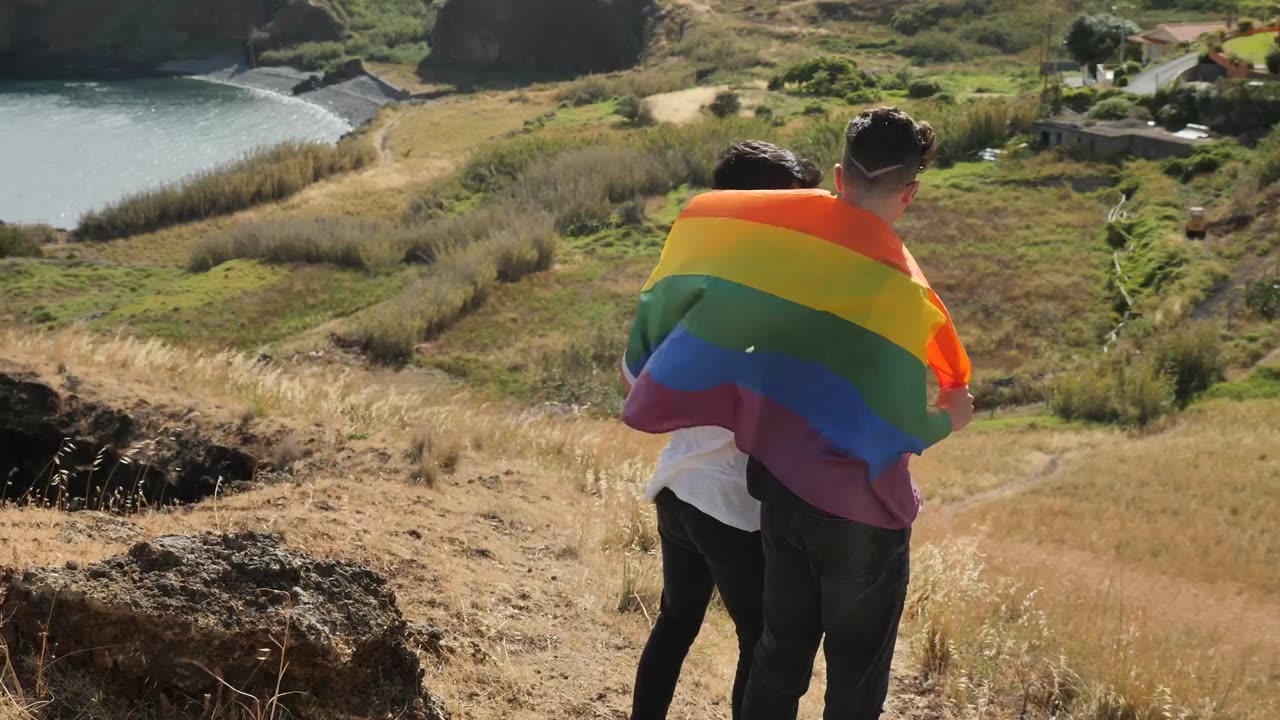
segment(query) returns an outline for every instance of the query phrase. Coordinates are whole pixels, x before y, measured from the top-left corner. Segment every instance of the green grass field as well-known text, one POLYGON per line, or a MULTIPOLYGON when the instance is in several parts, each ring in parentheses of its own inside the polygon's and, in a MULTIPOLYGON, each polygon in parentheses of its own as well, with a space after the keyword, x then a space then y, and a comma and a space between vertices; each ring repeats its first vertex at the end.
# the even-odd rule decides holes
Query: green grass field
POLYGON ((1272 32, 1268 33, 1260 33, 1227 41, 1224 46, 1227 51, 1236 53, 1256 66, 1265 66, 1267 54, 1277 47, 1276 42, 1277 33, 1272 32))

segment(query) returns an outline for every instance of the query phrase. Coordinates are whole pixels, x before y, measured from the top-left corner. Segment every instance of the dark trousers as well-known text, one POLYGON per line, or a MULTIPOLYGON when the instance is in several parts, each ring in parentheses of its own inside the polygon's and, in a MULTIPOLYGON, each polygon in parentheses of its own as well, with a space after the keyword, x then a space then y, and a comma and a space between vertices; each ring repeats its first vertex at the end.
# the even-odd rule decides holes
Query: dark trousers
POLYGON ((824 720, 874 720, 880 717, 888 689, 891 663, 908 582, 910 530, 886 530, 809 511, 806 504, 764 501, 762 513, 762 530, 766 561, 764 607, 765 627, 757 648, 743 709, 743 720, 795 720, 799 701, 808 688, 817 650, 824 634, 827 675, 824 720))
POLYGON ((761 607, 764 570, 760 533, 743 531, 723 524, 680 499, 669 490, 662 491, 656 499, 664 582, 659 613, 641 657, 635 683, 632 720, 665 719, 684 660, 699 631, 714 588, 718 588, 726 609, 736 627, 740 656, 733 691, 733 719, 738 719, 762 623, 761 607))

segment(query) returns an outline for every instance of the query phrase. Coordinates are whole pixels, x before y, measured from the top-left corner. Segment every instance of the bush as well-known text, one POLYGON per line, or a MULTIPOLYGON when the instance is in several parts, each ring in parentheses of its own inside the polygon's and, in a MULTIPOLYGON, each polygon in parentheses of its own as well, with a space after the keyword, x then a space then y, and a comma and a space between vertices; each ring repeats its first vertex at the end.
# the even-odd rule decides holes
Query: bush
POLYGON ((1114 356, 1082 371, 1061 375, 1049 383, 1048 404, 1053 413, 1064 419, 1143 426, 1175 409, 1172 383, 1153 364, 1131 356, 1121 357, 1114 356))
POLYGON ((1040 41, 1040 31, 1032 25, 1024 21, 1015 20, 1013 16, 1003 14, 986 18, 963 27, 959 34, 960 38, 968 42, 988 47, 1005 54, 1017 54, 1034 46, 1040 41))
POLYGON ((1252 282, 1246 290, 1245 299, 1246 305, 1250 311, 1267 320, 1273 320, 1280 316, 1280 276, 1252 282))
POLYGON ((939 137, 938 162, 944 165, 960 161, 985 148, 1002 146, 1012 137, 1029 129, 1037 117, 1038 101, 1033 95, 1014 98, 990 98, 962 104, 953 104, 941 106, 931 113, 930 122, 934 125, 939 137))
POLYGON ((758 105, 753 112, 755 118, 767 121, 773 118, 774 114, 773 109, 766 105, 758 105))
POLYGON ((1198 395, 1223 379, 1225 370, 1220 333, 1217 327, 1209 323, 1196 323, 1162 336, 1157 336, 1144 347, 1144 352, 1171 384, 1175 400, 1183 407, 1198 395))
POLYGON ((695 86, 694 72, 686 68, 661 67, 663 68, 641 69, 604 75, 590 75, 579 79, 561 89, 555 96, 558 101, 577 106, 593 104, 615 97, 635 96, 641 98, 695 86))
POLYGON ((1141 73, 1143 68, 1141 63, 1136 61, 1127 61, 1122 67, 1126 76, 1133 76, 1141 73))
POLYGON ((229 231, 202 239, 192 248, 189 267, 192 272, 202 272, 228 261, 239 258, 249 258, 278 263, 326 263, 349 268, 369 270, 393 265, 404 258, 404 241, 400 229, 380 222, 349 217, 318 217, 247 221, 239 223, 229 231))
POLYGON ((258 58, 260 63, 266 65, 288 65, 306 70, 323 71, 338 65, 349 59, 346 48, 342 43, 333 41, 323 41, 319 42, 307 42, 285 48, 269 50, 261 53, 258 58))
POLYGON ((1101 120, 1121 120, 1129 117, 1135 106, 1135 102, 1126 98, 1114 97, 1099 102, 1092 106, 1087 114, 1091 118, 1101 120))
POLYGON ((1115 87, 1122 88, 1129 86, 1129 79, 1124 76, 1119 76, 1114 79, 1113 83, 1115 87))
POLYGON ((1250 18, 1241 18, 1237 24, 1237 29, 1239 33, 1244 33, 1252 31, 1256 25, 1257 21, 1250 18))
POLYGON ((890 26, 896 31, 906 35, 914 35, 924 29, 934 27, 944 19, 961 17, 966 14, 982 15, 988 11, 990 3, 980 0, 925 0, 907 4, 893 14, 890 20, 890 26))
MULTIPOLYGON (((31 226, 0 225, 0 258, 13 257, 43 257, 41 233, 28 230, 31 226)), ((33 226, 38 228, 47 226, 33 226)))
POLYGON ((437 334, 482 301, 499 282, 511 282, 550 266, 554 258, 555 238, 551 216, 547 213, 521 209, 511 211, 508 217, 519 218, 517 223, 493 228, 479 241, 468 246, 451 249, 438 258, 426 274, 412 283, 397 297, 360 313, 352 318, 344 335, 379 362, 402 363, 411 358, 417 344, 437 334))
POLYGON ((909 97, 918 99, 931 97, 941 92, 942 88, 941 84, 933 80, 921 78, 911 81, 907 88, 907 92, 909 97))
POLYGON ((1197 176, 1215 172, 1230 162, 1241 157, 1240 146, 1230 139, 1215 143, 1195 147, 1187 158, 1171 158, 1162 162, 1162 169, 1167 175, 1178 178, 1185 182, 1197 176))
POLYGON ((376 161, 380 153, 364 138, 356 135, 333 146, 324 143, 290 142, 252 152, 242 160, 194 175, 177 183, 128 196, 100 210, 85 213, 75 233, 82 239, 106 240, 153 231, 163 227, 232 213, 256 205, 282 199, 317 181, 333 175, 361 168, 376 161))
POLYGON ((714 116, 721 119, 736 115, 741 111, 741 102, 738 94, 732 91, 726 90, 718 93, 713 101, 708 108, 714 116))
POLYGON ((655 123, 655 119, 647 102, 635 96, 625 96, 618 101, 617 108, 615 112, 626 120, 634 127, 645 127, 655 123))
POLYGON ((789 89, 794 92, 821 97, 845 97, 875 86, 876 82, 874 78, 859 69, 853 61, 843 57, 827 56, 820 56, 788 67, 785 71, 772 79, 770 85, 778 90, 789 89))
POLYGON ((1280 47, 1276 47, 1268 51, 1265 60, 1266 67, 1271 74, 1280 74, 1280 47))
POLYGON ((911 59, 918 65, 933 63, 958 62, 989 53, 981 46, 960 39, 951 34, 937 31, 930 31, 914 36, 901 44, 900 54, 911 59))

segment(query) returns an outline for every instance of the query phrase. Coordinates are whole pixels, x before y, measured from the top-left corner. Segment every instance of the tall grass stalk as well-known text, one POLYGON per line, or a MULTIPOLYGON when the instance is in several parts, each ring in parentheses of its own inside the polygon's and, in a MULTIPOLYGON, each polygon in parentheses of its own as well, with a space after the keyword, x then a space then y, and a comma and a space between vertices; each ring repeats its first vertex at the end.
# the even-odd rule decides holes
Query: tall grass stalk
POLYGON ((377 161, 378 151, 365 139, 356 135, 333 146, 314 142, 289 142, 253 151, 240 160, 193 175, 184 180, 152 190, 135 193, 99 210, 88 212, 81 218, 76 234, 83 240, 108 240, 152 231, 168 226, 232 213, 252 206, 285 198, 313 183, 333 175, 362 168, 377 161))

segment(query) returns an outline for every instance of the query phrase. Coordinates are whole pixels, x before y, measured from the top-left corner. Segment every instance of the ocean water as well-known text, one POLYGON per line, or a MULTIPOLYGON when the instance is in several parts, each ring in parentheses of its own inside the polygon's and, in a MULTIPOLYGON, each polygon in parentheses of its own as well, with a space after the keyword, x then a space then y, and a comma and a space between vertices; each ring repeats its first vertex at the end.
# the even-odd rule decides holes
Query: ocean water
POLYGON ((290 140, 334 141, 351 128, 346 121, 324 109, 297 99, 262 91, 192 79, 160 78, 92 83, 0 81, 0 222, 45 223, 64 228, 73 227, 83 212, 106 205, 126 195, 175 181, 192 173, 237 159, 254 148, 290 140))

